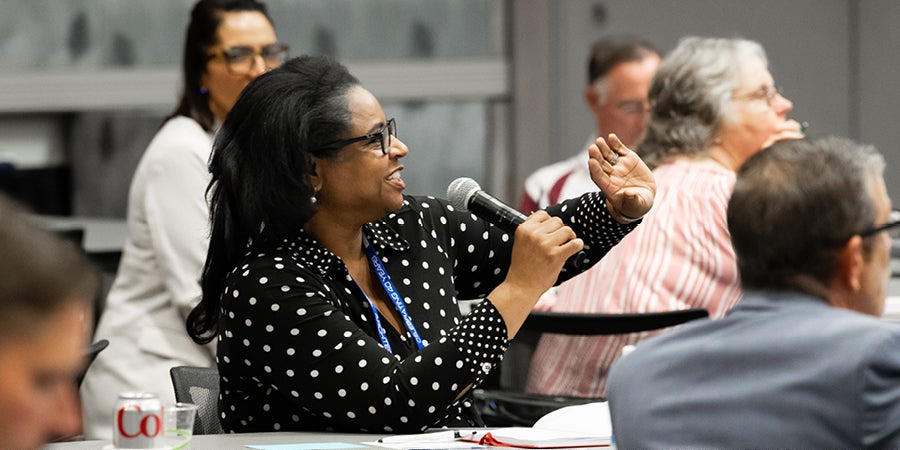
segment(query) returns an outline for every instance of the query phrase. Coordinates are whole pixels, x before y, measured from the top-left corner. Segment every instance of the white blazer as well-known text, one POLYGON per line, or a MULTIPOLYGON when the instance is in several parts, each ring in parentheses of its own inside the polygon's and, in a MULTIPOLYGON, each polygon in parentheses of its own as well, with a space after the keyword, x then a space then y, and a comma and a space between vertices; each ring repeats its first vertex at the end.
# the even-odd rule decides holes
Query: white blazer
POLYGON ((150 143, 137 168, 130 187, 127 216, 128 234, 120 263, 95 335, 95 339, 107 338, 110 343, 89 368, 81 388, 86 439, 110 439, 112 431, 112 409, 119 393, 132 390, 156 392, 164 402, 175 400, 168 369, 176 365, 210 366, 216 361, 214 345, 200 346, 192 342, 186 331, 186 317, 201 296, 199 281, 209 242, 208 205, 205 194, 210 178, 207 164, 212 145, 212 135, 203 130, 195 120, 180 116, 167 121, 150 143))

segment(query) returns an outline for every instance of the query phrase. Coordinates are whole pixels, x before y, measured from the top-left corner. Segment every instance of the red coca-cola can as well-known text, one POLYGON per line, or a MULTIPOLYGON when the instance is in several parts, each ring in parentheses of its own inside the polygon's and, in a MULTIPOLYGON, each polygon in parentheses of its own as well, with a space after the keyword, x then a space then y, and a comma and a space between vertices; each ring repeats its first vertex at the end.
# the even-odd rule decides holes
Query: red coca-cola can
POLYGON ((124 392, 119 395, 114 409, 113 440, 114 447, 118 449, 159 449, 165 447, 164 432, 163 407, 157 394, 145 392, 124 392))

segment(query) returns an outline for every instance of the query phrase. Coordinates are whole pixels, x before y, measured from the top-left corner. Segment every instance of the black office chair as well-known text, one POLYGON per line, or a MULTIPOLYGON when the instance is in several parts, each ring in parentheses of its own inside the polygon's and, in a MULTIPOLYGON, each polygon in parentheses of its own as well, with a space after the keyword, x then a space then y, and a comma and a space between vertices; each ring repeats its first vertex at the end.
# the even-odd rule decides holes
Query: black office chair
POLYGON ((105 339, 100 339, 90 345, 87 352, 84 356, 83 368, 76 381, 79 388, 85 376, 87 371, 100 352, 104 350, 109 345, 109 341, 105 339))
POLYGON ((546 333, 577 335, 606 335, 630 333, 659 329, 669 327, 700 318, 709 317, 706 309, 685 309, 672 311, 641 313, 601 314, 573 313, 563 313, 539 311, 532 311, 520 329, 546 333))
POLYGON ((203 434, 223 434, 224 432, 219 421, 218 413, 219 379, 217 369, 213 367, 176 366, 170 369, 170 374, 174 388, 176 401, 196 404, 198 408, 198 416, 195 420, 193 433, 198 435, 203 434))
POLYGON ((541 333, 550 333, 572 335, 607 335, 632 333, 665 328, 708 316, 707 309, 686 309, 663 312, 610 314, 563 313, 536 311, 530 313, 510 347, 512 352, 518 350, 515 357, 527 360, 524 366, 506 358, 500 368, 499 389, 478 389, 473 392, 476 406, 487 426, 495 427, 512 426, 531 426, 543 415, 563 407, 600 401, 604 398, 591 398, 541 395, 523 392, 519 382, 503 376, 511 369, 520 373, 525 370, 541 333), (512 345, 523 344, 517 349, 512 349, 512 345))

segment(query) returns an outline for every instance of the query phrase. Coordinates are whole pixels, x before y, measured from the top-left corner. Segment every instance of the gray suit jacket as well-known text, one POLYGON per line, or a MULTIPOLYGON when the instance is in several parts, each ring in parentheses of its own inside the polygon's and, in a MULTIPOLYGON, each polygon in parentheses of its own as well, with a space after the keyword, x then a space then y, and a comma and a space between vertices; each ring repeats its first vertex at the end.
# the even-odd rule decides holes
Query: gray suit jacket
POLYGON ((607 391, 616 443, 621 448, 750 448, 900 448, 900 325, 846 310, 831 308, 824 301, 794 293, 776 292, 747 292, 735 308, 722 320, 701 320, 641 342, 631 354, 621 358, 611 369, 607 391))

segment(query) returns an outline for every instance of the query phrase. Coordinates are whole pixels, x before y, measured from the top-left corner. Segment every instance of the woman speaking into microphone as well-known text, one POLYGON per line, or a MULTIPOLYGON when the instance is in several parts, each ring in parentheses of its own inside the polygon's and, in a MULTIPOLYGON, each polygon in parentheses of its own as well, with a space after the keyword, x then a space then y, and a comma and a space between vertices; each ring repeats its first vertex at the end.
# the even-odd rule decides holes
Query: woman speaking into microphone
POLYGON ((637 156, 614 137, 599 139, 587 162, 599 190, 531 215, 510 234, 435 197, 404 196, 401 159, 410 151, 398 136, 398 124, 384 114, 378 100, 341 65, 325 57, 299 57, 251 82, 225 120, 215 143, 210 166, 211 238, 202 281, 203 299, 188 318, 188 330, 196 342, 218 341, 217 363, 221 379, 221 420, 225 431, 324 430, 379 432, 413 432, 436 426, 480 426, 468 395, 491 372, 542 292, 591 265, 637 225, 654 201, 655 186, 651 172, 637 156), (568 258, 583 248, 588 262, 583 268, 564 267, 568 258), (463 318, 456 299, 485 299, 463 318))

